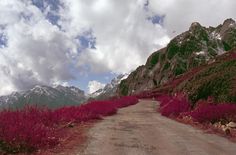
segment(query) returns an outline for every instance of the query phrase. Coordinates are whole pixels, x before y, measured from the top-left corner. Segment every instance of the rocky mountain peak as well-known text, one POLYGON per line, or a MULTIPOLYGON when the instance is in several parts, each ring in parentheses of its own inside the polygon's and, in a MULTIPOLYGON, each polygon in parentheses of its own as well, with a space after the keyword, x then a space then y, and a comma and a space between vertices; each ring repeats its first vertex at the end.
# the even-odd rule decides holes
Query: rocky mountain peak
POLYGON ((223 23, 223 26, 229 27, 236 24, 236 23, 232 18, 228 18, 230 19, 226 19, 223 23))
POLYGON ((199 29, 202 28, 201 24, 197 22, 193 22, 190 27, 189 30, 190 31, 194 31, 199 29))
POLYGON ((58 85, 54 88, 57 89, 59 91, 65 92, 70 91, 74 93, 83 94, 85 94, 83 93, 85 92, 80 89, 74 86, 66 86, 58 85))
MULTIPOLYGON (((236 23, 232 18, 228 18, 230 19, 225 20, 222 25, 218 26, 218 29, 215 31, 219 31, 220 35, 222 36, 226 36, 226 38, 230 35, 232 34, 230 33, 234 33, 236 32, 231 30, 236 28, 236 23)), ((231 36, 230 38, 232 38, 231 36)))
POLYGON ((43 95, 41 94, 50 95, 51 95, 51 88, 47 86, 43 85, 35 85, 33 88, 28 91, 27 90, 27 94, 34 93, 43 95))

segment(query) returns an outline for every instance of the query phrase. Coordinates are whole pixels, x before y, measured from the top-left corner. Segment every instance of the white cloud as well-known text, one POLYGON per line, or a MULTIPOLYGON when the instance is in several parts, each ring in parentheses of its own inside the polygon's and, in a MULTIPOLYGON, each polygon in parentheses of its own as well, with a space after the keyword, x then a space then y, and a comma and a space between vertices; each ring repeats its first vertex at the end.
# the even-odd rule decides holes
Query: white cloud
POLYGON ((236 12, 234 8, 235 5, 236 7, 236 1, 232 0, 196 0, 149 0, 150 6, 150 10, 158 14, 164 14, 166 18, 165 17, 164 26, 168 31, 168 35, 172 37, 187 30, 188 30, 189 27, 191 23, 196 21, 200 23, 205 26, 216 26, 223 22, 226 18, 232 18, 236 19, 236 12), (177 31, 174 34, 173 31, 177 31))
POLYGON ((149 0, 149 4, 148 9, 144 9, 145 0, 132 0, 128 1, 124 0, 117 1, 117 0, 82 1, 74 0, 64 0, 67 11, 63 12, 64 18, 64 28, 66 29, 70 28, 70 34, 72 35, 81 30, 88 29, 92 29, 93 34, 96 38, 96 49, 90 49, 81 53, 80 59, 78 65, 89 64, 92 72, 99 72, 112 71, 116 73, 121 73, 128 72, 135 68, 139 65, 145 63, 146 59, 150 54, 152 52, 166 45, 172 37, 182 32, 186 31, 192 22, 197 21, 207 26, 212 25, 217 25, 227 18, 230 17, 236 17, 236 13, 232 7, 235 2, 228 0, 212 0, 206 1, 202 0, 198 1, 190 0, 149 0), (163 26, 158 25, 154 25, 146 18, 153 15, 165 16, 163 26), (218 11, 212 11, 212 9, 216 10, 218 11))
POLYGON ((97 81, 93 80, 94 81, 90 81, 88 84, 88 93, 90 94, 96 92, 96 91, 105 87, 105 84, 101 83, 97 81))
POLYGON ((6 20, 0 21, 0 25, 3 25, 4 30, 2 30, 7 37, 7 46, 3 48, 0 48, 0 66, 1 70, 0 84, 1 82, 0 94, 4 95, 14 90, 25 90, 30 88, 37 84, 44 84, 51 85, 56 82, 62 83, 74 78, 73 74, 70 72, 70 68, 73 64, 73 60, 75 56, 76 45, 73 44, 73 39, 69 38, 66 33, 59 30, 59 28, 49 23, 41 11, 36 7, 29 3, 25 3, 15 0, 17 1, 0 1, 0 8, 5 8, 5 10, 1 10, 0 13, 4 18, 6 20))
POLYGON ((148 55, 155 50, 164 46, 169 40, 165 29, 159 25, 153 25, 147 18, 149 14, 145 11, 144 6, 145 0, 132 0, 128 1, 124 0, 119 1, 113 0, 86 1, 66 0, 65 4, 69 10, 65 13, 64 11, 64 19, 70 21, 64 25, 64 28, 71 27, 70 33, 73 35, 75 28, 80 30, 85 28, 89 29, 91 28, 96 39, 96 49, 90 49, 82 53, 81 53, 78 65, 89 64, 92 72, 99 72, 112 71, 116 73, 123 73, 128 72, 145 62, 148 55), (164 45, 163 39, 166 41, 164 45))
POLYGON ((166 45, 170 38, 182 32, 187 30, 190 25, 193 21, 197 21, 206 26, 210 25, 215 26, 221 23, 227 18, 236 18, 236 13, 234 8, 236 1, 230 0, 201 0, 197 1, 193 0, 149 0, 149 5, 145 7, 147 0, 86 0, 59 0, 62 5, 58 12, 45 4, 44 12, 31 3, 29 0, 0 0, 0 34, 4 34, 7 41, 6 46, 0 46, 0 95, 9 93, 14 90, 23 90, 28 89, 36 84, 44 84, 51 85, 59 83, 65 83, 73 79, 79 75, 89 75, 89 72, 97 73, 106 72, 121 73, 128 72, 145 63, 148 56, 154 51, 166 45), (81 48, 82 43, 78 41, 77 37, 86 33, 84 32, 91 32, 89 38, 96 38, 95 48, 81 48), (155 15, 165 16, 163 25, 154 24, 146 18, 155 15), (55 15, 60 17, 57 23, 59 27, 50 23, 47 18, 47 14, 51 11, 55 15), (76 49, 80 49, 79 53, 76 49))

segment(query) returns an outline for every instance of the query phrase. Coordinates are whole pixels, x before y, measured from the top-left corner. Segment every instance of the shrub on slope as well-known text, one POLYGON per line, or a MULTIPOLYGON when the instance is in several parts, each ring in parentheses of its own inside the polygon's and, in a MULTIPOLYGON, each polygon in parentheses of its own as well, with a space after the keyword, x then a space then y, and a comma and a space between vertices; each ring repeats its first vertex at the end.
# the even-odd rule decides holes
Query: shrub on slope
POLYGON ((191 112, 189 113, 192 118, 196 121, 201 122, 199 123, 208 122, 214 123, 217 122, 221 120, 231 121, 235 121, 236 111, 236 105, 232 104, 222 103, 224 104, 208 104, 202 105, 196 108, 191 112))
POLYGON ((138 98, 137 98, 133 96, 126 96, 124 97, 123 97, 114 101, 113 103, 115 104, 117 108, 121 108, 136 104, 137 102, 138 104, 138 98))
POLYGON ((192 105, 195 105, 195 103, 202 99, 206 100, 209 96, 213 97, 215 103, 230 102, 235 103, 236 101, 236 61, 235 57, 236 53, 236 49, 219 57, 213 62, 207 65, 201 67, 199 71, 195 73, 192 73, 192 75, 185 79, 180 82, 180 83, 171 89, 175 90, 172 92, 188 92, 189 98, 192 102, 192 105))
POLYGON ((5 110, 0 113, 0 153, 2 149, 10 153, 13 153, 21 151, 32 151, 37 148, 48 146, 52 146, 56 145, 59 141, 54 127, 54 116, 51 110, 45 109, 41 109, 34 107, 27 107, 20 111, 13 111, 5 110))
POLYGON ((185 95, 179 94, 175 96, 174 97, 166 95, 163 95, 157 98, 160 103, 160 111, 163 116, 170 117, 178 117, 181 113, 188 112, 190 109, 191 108, 189 103, 185 95))
POLYGON ((196 107, 195 107, 191 110, 190 104, 187 99, 187 98, 182 95, 173 96, 165 95, 162 95, 156 99, 160 102, 160 108, 158 109, 163 116, 170 117, 187 116, 191 116, 192 119, 197 122, 202 123, 213 123, 218 122, 223 120, 224 121, 228 122, 232 121, 236 121, 236 105, 231 103, 214 103, 213 99, 210 97, 206 100, 202 100, 198 102, 196 107))

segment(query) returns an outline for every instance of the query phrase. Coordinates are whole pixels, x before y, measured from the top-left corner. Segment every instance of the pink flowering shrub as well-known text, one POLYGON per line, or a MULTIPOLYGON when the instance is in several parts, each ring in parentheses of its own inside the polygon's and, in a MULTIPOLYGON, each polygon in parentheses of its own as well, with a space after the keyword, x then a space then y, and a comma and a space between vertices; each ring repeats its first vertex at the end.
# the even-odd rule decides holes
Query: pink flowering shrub
POLYGON ((170 117, 178 117, 181 113, 188 112, 191 108, 191 107, 187 99, 184 95, 180 94, 174 96, 163 95, 157 98, 157 99, 160 103, 160 112, 163 116, 170 117))
POLYGON ((58 142, 58 137, 56 136, 56 132, 51 121, 55 119, 53 119, 52 111, 51 111, 47 109, 41 109, 34 107, 27 107, 22 110, 14 111, 5 110, 0 113, 0 141, 1 141, 7 144, 3 146, 7 149, 9 150, 6 150, 12 153, 17 152, 21 150, 25 150, 29 151, 34 149, 37 148, 48 146, 53 146, 57 144, 58 142))
POLYGON ((190 111, 190 116, 196 121, 201 122, 199 123, 206 122, 211 122, 213 123, 220 120, 221 119, 231 119, 235 117, 236 115, 236 105, 232 104, 229 104, 225 103, 223 104, 216 104, 218 105, 210 104, 206 104, 199 106, 191 112, 190 111))
POLYGON ((70 106, 61 108, 54 111, 54 115, 60 123, 65 122, 78 122, 76 123, 85 122, 94 119, 96 119, 100 118, 98 114, 92 113, 88 106, 80 105, 82 106, 70 106))
POLYGON ((91 102, 85 105, 83 105, 84 108, 88 110, 88 112, 90 112, 96 115, 101 116, 107 116, 115 114, 117 112, 117 108, 112 101, 94 101, 92 102, 91 102))
POLYGON ((2 150, 6 153, 30 152, 40 148, 52 147, 58 144, 62 133, 61 126, 66 123, 73 122, 79 123, 88 121, 94 119, 98 119, 104 116, 112 115, 116 113, 118 108, 120 108, 135 104, 139 101, 136 97, 128 96, 117 99, 105 101, 92 101, 86 104, 78 106, 72 106, 60 108, 61 109, 51 110, 46 108, 42 109, 35 107, 25 107, 24 109, 15 111, 5 110, 0 112, 0 155, 2 150))
POLYGON ((158 100, 160 103, 160 107, 162 107, 167 104, 174 99, 172 98, 174 97, 167 95, 163 95, 165 94, 161 95, 155 99, 158 100))
POLYGON ((103 116, 107 116, 112 115, 116 113, 118 108, 120 108, 135 104, 139 101, 138 100, 136 97, 128 96, 127 97, 123 97, 118 99, 105 101, 92 101, 86 104, 79 106, 73 106, 65 107, 55 110, 54 114, 57 118, 57 120, 59 120, 62 122, 84 122, 93 119, 98 119, 102 117, 103 116))
POLYGON ((213 98, 209 96, 207 100, 200 100, 196 103, 196 107, 191 111, 191 107, 187 98, 186 96, 182 94, 178 94, 174 96, 165 95, 161 95, 156 99, 160 102, 160 106, 159 110, 162 115, 168 117, 189 116, 191 116, 193 120, 201 123, 208 122, 214 123, 215 122, 223 120, 230 121, 236 121, 236 105, 227 103, 215 104, 213 98))
POLYGON ((112 102, 115 104, 117 108, 121 108, 136 104, 137 102, 138 104, 138 98, 137 98, 133 96, 127 96, 123 97, 112 102))
POLYGON ((236 53, 235 52, 231 52, 231 57, 234 59, 236 59, 236 53))

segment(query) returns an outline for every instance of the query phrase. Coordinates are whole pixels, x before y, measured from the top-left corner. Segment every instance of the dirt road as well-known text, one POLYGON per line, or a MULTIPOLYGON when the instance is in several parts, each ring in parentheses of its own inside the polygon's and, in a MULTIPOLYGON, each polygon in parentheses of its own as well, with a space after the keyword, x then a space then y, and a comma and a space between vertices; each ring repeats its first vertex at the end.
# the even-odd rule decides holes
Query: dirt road
POLYGON ((94 125, 94 127, 90 129, 88 143, 84 151, 77 154, 80 155, 236 155, 236 144, 231 142, 224 138, 216 135, 203 133, 201 130, 195 129, 191 126, 185 125, 161 116, 160 114, 156 112, 156 103, 151 101, 144 101, 144 100, 136 105, 119 110, 117 115, 111 116, 94 125))

